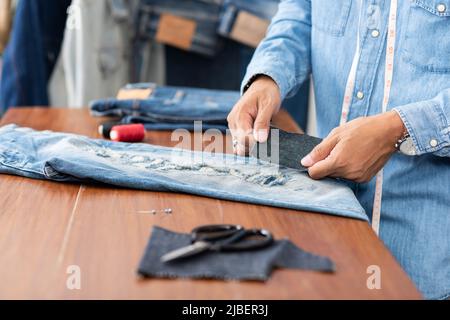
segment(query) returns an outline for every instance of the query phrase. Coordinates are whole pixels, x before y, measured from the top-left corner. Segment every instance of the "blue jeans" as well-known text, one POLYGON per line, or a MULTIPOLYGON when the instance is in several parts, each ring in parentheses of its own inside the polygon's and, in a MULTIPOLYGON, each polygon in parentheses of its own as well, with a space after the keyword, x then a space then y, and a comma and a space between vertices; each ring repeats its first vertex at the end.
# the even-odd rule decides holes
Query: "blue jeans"
POLYGON ((192 87, 212 89, 229 90, 239 91, 241 82, 244 76, 244 72, 251 58, 242 55, 242 50, 246 48, 241 44, 224 38, 222 49, 213 57, 208 57, 172 47, 166 46, 165 50, 166 70, 166 84, 172 86, 192 87))
POLYGON ((188 117, 181 120, 179 119, 173 120, 165 118, 163 119, 157 117, 149 116, 135 116, 131 115, 129 116, 125 116, 121 118, 118 124, 143 124, 146 130, 153 131, 170 131, 179 129, 183 129, 192 132, 202 131, 206 131, 211 129, 215 129, 221 131, 219 132, 225 133, 228 129, 228 125, 226 119, 219 119, 215 120, 201 121, 201 126, 195 123, 197 120, 188 117))
POLYGON ((275 165, 255 159, 217 153, 194 152, 186 150, 142 144, 117 143, 104 140, 95 140, 83 136, 45 131, 40 132, 14 125, 8 125, 0 128, 0 173, 19 175, 25 177, 63 182, 89 183, 96 182, 122 187, 169 192, 179 192, 221 199, 285 208, 324 213, 359 219, 367 221, 367 216, 351 190, 345 185, 333 179, 318 181, 313 180, 306 174, 289 168, 280 168, 275 165))
MULTIPOLYGON (((224 48, 215 57, 211 58, 206 57, 171 47, 166 47, 166 84, 173 86, 183 86, 215 89, 234 90, 239 90, 241 81, 245 75, 246 69, 254 53, 254 49, 229 39, 224 39, 224 48)), ((307 124, 307 116, 310 84, 307 80, 300 88, 298 93, 294 96, 283 101, 282 105, 302 128, 306 130, 307 124)))
POLYGON ((35 105, 44 106, 49 105, 47 89, 47 85, 58 57, 64 33, 66 17, 66 11, 71 2, 70 0, 35 0, 31 1, 23 0, 18 2, 12 33, 9 43, 4 53, 3 69, 0 84, 0 115, 10 107, 17 106, 31 106, 35 105))
POLYGON ((238 15, 240 11, 244 11, 254 15, 262 19, 267 20, 271 20, 276 13, 278 8, 279 0, 224 0, 218 32, 221 36, 227 37, 233 28, 235 22, 238 15))
POLYGON ((143 100, 128 100, 106 99, 91 102, 91 113, 95 116, 105 116, 126 117, 121 121, 124 123, 141 123, 146 124, 147 129, 158 130, 173 130, 182 128, 191 130, 195 121, 201 120, 204 124, 205 128, 216 128, 223 131, 227 129, 227 117, 233 106, 238 100, 240 95, 238 91, 228 91, 199 89, 180 87, 159 86, 151 83, 143 83, 139 84, 131 84, 125 87, 128 89, 138 88, 143 89, 151 88, 152 92, 148 98, 143 100))
POLYGON ((136 56, 135 63, 139 66, 141 58, 139 58, 140 52, 146 42, 154 39, 158 29, 161 14, 166 13, 195 21, 196 25, 196 30, 189 51, 208 56, 214 56, 220 48, 220 40, 216 32, 218 24, 222 0, 141 0, 136 21, 135 48, 135 52, 136 56))
MULTIPOLYGON (((171 47, 166 47, 166 84, 173 86, 183 86, 216 89, 233 90, 239 90, 241 82, 254 53, 255 49, 229 39, 223 38, 221 49, 212 57, 201 55, 171 47)), ((277 11, 279 0, 225 0, 221 12, 221 21, 217 32, 227 38, 239 10, 247 11, 264 19, 270 20, 277 11)), ((307 115, 309 96, 309 81, 306 81, 301 87, 296 95, 283 101, 283 106, 300 126, 305 130, 307 126, 307 115)))

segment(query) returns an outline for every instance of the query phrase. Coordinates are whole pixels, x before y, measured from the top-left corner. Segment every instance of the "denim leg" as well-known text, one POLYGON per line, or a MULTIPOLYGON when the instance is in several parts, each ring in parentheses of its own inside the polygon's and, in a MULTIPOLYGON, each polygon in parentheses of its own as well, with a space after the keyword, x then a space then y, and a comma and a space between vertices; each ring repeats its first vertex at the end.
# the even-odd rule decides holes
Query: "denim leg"
POLYGON ((36 0, 32 1, 19 1, 10 41, 4 53, 3 69, 0 85, 0 115, 12 106, 39 105, 44 106, 48 105, 47 83, 50 77, 59 54, 64 32, 67 7, 71 4, 69 0, 36 0))
POLYGON ((141 0, 135 18, 135 30, 133 38, 132 81, 138 81, 138 74, 142 67, 143 63, 143 57, 146 45, 150 41, 154 41, 158 30, 161 14, 170 14, 194 21, 196 26, 191 45, 188 51, 207 56, 214 56, 221 48, 221 40, 216 32, 218 24, 222 0, 141 0))
MULTIPOLYGON (((200 152, 142 144, 132 144, 90 139, 83 136, 45 131, 41 132, 11 125, 0 128, 0 173, 12 174, 34 178, 58 181, 71 181, 98 182, 123 187, 146 190, 180 192, 221 199, 293 209, 326 213, 359 219, 367 221, 367 216, 350 188, 334 179, 313 180, 305 173, 253 158, 240 157, 216 152, 200 152)), ((223 143, 219 141, 221 149, 223 143)))

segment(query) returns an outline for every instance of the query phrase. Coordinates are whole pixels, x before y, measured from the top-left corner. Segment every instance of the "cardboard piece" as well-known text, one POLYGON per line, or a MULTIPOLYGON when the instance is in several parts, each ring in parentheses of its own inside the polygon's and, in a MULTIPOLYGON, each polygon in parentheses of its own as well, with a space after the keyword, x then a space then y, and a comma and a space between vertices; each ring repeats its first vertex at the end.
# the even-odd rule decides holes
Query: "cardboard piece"
POLYGON ((230 34, 230 38, 234 40, 256 48, 265 36, 270 23, 269 21, 260 18, 250 13, 245 11, 241 11, 238 15, 235 22, 232 30, 230 34))
POLYGON ((191 47, 194 35, 195 35, 197 25, 195 21, 188 19, 169 14, 162 14, 160 18, 159 24, 156 36, 156 39, 158 42, 174 46, 182 49, 187 50, 191 47))

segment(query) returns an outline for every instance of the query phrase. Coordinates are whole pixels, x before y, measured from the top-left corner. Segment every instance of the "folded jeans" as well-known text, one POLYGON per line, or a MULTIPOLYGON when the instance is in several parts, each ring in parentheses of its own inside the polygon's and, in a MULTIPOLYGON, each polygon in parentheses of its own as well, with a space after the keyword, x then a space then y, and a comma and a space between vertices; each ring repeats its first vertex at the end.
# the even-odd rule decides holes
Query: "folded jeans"
POLYGON ((171 130, 187 127, 191 127, 194 121, 202 121, 204 126, 211 128, 216 128, 222 131, 227 125, 227 117, 232 108, 239 99, 240 95, 238 91, 213 90, 181 87, 161 86, 151 83, 141 83, 137 84, 129 84, 122 90, 142 90, 147 93, 148 91, 148 97, 144 99, 130 99, 122 100, 114 98, 91 101, 90 106, 91 114, 95 116, 133 117, 131 118, 125 118, 123 122, 135 123, 142 120, 141 123, 148 124, 148 128, 171 130))

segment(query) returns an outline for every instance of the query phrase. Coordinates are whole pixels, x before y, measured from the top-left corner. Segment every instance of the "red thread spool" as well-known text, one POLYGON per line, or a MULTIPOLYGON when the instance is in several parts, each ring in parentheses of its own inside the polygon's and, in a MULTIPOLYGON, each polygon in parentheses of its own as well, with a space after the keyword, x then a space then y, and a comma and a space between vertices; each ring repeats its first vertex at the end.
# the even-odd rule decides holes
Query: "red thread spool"
POLYGON ((110 139, 117 142, 140 142, 144 140, 145 136, 145 128, 143 124, 133 124, 129 125, 122 125, 114 126, 111 130, 110 135, 110 139))

